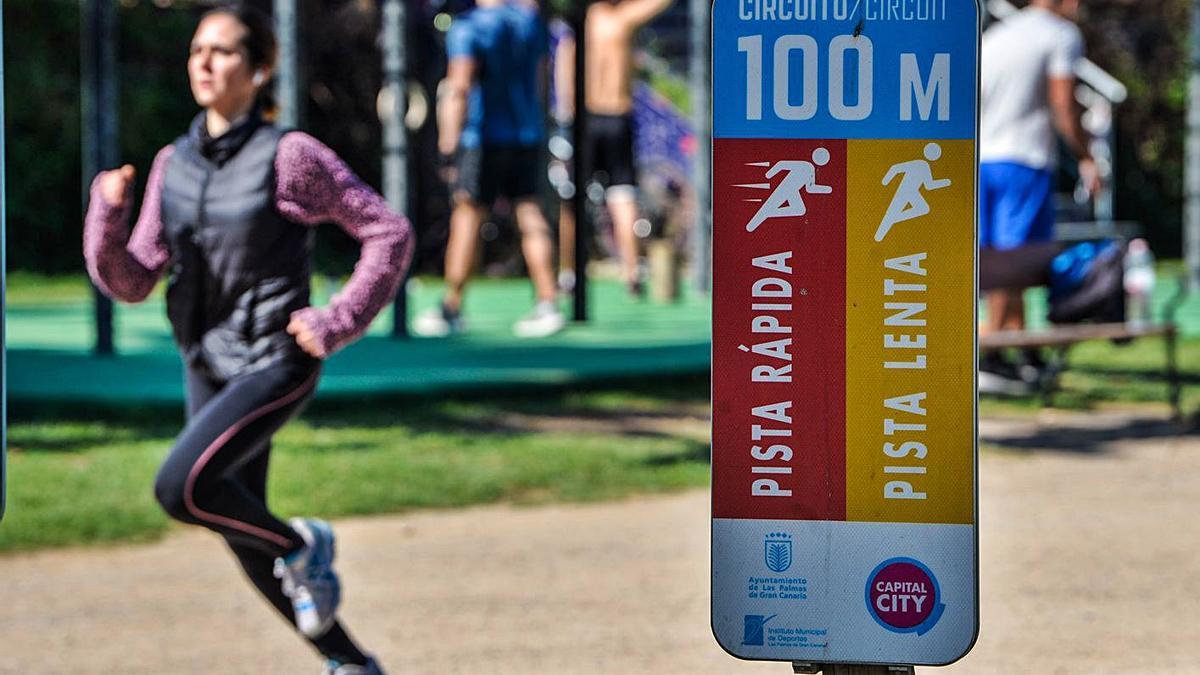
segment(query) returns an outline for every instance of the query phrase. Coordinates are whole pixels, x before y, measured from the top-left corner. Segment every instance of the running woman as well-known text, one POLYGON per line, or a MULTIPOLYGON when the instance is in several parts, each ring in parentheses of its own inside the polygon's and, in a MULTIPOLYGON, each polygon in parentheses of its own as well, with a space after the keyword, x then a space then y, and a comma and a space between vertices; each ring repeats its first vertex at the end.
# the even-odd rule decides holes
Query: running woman
POLYGON ((84 254, 91 279, 110 297, 130 303, 145 299, 164 271, 168 271, 167 311, 185 366, 187 422, 156 477, 155 494, 162 507, 175 519, 209 528, 223 537, 258 591, 326 657, 326 675, 381 675, 381 667, 357 646, 336 618, 341 586, 333 568, 334 536, 327 523, 314 519, 279 520, 266 505, 266 483, 272 436, 313 396, 324 359, 359 336, 396 291, 413 251, 413 234, 407 219, 395 213, 329 149, 308 134, 282 131, 265 120, 259 98, 271 79, 277 46, 269 17, 243 5, 229 5, 205 13, 191 41, 188 68, 192 94, 203 109, 183 136, 158 152, 150 171, 142 208, 132 232, 127 227, 135 172, 132 165, 101 173, 94 181, 84 231, 84 254), (361 243, 362 254, 349 281, 325 308, 310 307, 310 276, 315 224, 332 221, 361 243))

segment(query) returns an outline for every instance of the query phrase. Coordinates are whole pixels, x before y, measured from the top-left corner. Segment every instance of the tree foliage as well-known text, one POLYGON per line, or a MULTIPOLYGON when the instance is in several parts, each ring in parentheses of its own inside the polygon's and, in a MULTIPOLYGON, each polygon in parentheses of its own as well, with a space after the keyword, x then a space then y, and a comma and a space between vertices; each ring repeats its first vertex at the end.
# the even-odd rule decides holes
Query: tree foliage
MULTIPOLYGON (((8 255, 10 268, 53 273, 82 270, 81 238, 84 179, 81 168, 80 24, 79 3, 69 0, 10 0, 3 4, 5 31, 6 99, 8 255)), ((188 89, 185 69, 188 39, 195 19, 186 12, 160 9, 149 3, 140 3, 120 10, 118 53, 122 77, 119 87, 120 113, 120 154, 122 161, 136 165, 143 180, 158 149, 179 134, 196 111, 188 89)))
MULTIPOLYGON (((4 2, 8 203, 8 258, 11 269, 51 272, 81 271, 81 196, 79 0, 10 0, 4 2)), ((1156 253, 1175 256, 1180 253, 1190 2, 1186 0, 1088 0, 1082 22, 1091 58, 1126 84, 1131 96, 1118 110, 1117 217, 1143 222, 1156 253)), ((378 0, 307 0, 305 6, 307 79, 305 127, 337 151, 368 182, 379 187, 381 131, 374 104, 381 81, 378 0)), ((120 138, 122 160, 136 165, 143 179, 157 150, 181 133, 197 110, 188 90, 186 71, 187 44, 202 6, 182 0, 119 0, 120 138)), ((412 85, 419 85, 431 104, 445 62, 436 33, 424 24, 429 3, 409 2, 412 85)), ((415 217, 426 259, 438 257, 445 216, 443 199, 422 199, 415 217)), ((358 249, 334 228, 322 228, 318 268, 337 273, 348 271, 358 249)), ((417 167, 433 166, 432 119, 412 136, 417 167)), ((418 167, 410 177, 414 192, 424 197, 444 190, 429 170, 418 167)), ((575 6, 571 0, 546 0, 555 12, 570 12, 575 6)), ((254 2, 269 10, 270 0, 254 2)))
MULTIPOLYGON (((78 0, 8 0, 4 5, 8 160, 8 256, 10 269, 54 273, 82 271, 81 235, 85 185, 81 167, 80 17, 78 0)), ((379 187, 380 127, 374 106, 381 78, 377 45, 378 21, 374 3, 334 0, 306 3, 308 31, 305 42, 308 77, 305 127, 332 147, 368 182, 379 187)), ((142 186, 156 151, 182 134, 198 110, 191 96, 186 71, 188 43, 204 6, 196 3, 123 0, 118 4, 119 138, 121 162, 135 165, 142 186)), ((334 228, 321 228, 317 267, 331 273, 348 272, 358 251, 354 242, 334 228)), ((254 3, 269 11, 270 0, 254 3)))
POLYGON ((1154 250, 1161 256, 1177 257, 1181 254, 1185 125, 1192 2, 1188 0, 1090 0, 1085 3, 1081 26, 1086 37, 1089 57, 1128 86, 1129 98, 1117 110, 1117 133, 1116 218, 1142 222, 1154 250))

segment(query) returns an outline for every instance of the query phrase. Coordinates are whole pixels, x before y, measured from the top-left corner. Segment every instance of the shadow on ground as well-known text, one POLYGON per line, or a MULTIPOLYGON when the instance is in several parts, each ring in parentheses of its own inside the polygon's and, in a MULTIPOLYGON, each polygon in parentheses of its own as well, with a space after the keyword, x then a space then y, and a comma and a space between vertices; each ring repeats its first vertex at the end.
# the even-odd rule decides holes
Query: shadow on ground
POLYGON ((1165 439, 1185 435, 1198 435, 1200 430, 1194 422, 1184 424, 1163 418, 1147 417, 1136 417, 1115 413, 1111 415, 1070 415, 1061 420, 991 420, 981 423, 980 436, 981 445, 1012 451, 1029 453, 1046 451, 1099 456, 1113 451, 1115 442, 1131 440, 1165 439))

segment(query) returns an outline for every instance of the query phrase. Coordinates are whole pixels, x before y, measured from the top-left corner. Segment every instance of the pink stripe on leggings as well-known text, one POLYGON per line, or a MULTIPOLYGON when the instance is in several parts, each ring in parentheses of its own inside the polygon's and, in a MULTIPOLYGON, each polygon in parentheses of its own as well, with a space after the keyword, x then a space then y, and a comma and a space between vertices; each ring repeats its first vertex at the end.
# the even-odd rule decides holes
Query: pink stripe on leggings
POLYGON ((273 402, 265 405, 243 417, 207 447, 190 471, 185 486, 184 494, 185 504, 190 513, 198 519, 240 530, 267 540, 286 548, 291 542, 286 538, 267 530, 222 516, 206 512, 197 507, 193 500, 193 490, 196 479, 213 455, 237 433, 258 418, 290 403, 303 395, 306 389, 313 384, 319 373, 318 369, 301 385, 296 390, 273 402))

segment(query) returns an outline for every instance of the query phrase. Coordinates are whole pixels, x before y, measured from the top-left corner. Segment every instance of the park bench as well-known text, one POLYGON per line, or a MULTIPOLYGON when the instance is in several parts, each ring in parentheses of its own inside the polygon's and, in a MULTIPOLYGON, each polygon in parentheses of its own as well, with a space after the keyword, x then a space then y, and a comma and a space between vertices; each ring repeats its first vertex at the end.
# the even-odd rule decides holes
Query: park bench
POLYGON ((1060 325, 1038 330, 1002 331, 982 336, 979 340, 979 349, 981 353, 1011 348, 1020 349, 1048 349, 1051 353, 1046 374, 1038 383, 1039 392, 1048 406, 1058 386, 1058 375, 1068 367, 1068 349, 1079 343, 1092 340, 1128 341, 1144 337, 1163 337, 1165 341, 1165 359, 1164 370, 1168 386, 1168 400, 1176 419, 1181 418, 1180 399, 1180 379, 1177 364, 1177 328, 1172 320, 1157 324, 1107 323, 1060 325))
MULTIPOLYGON (((1051 352, 1047 370, 1036 386, 1048 406, 1058 386, 1058 375, 1068 367, 1067 355, 1072 346, 1085 341, 1098 340, 1126 342, 1145 337, 1164 337, 1166 351, 1164 371, 1168 386, 1168 400, 1177 419, 1181 416, 1180 401, 1180 380, 1177 363, 1177 330, 1174 317, 1186 294, 1186 278, 1180 277, 1177 291, 1166 306, 1164 320, 1160 323, 1139 323, 1135 322, 1059 324, 1040 329, 997 332, 979 337, 979 353, 1009 349, 1045 349, 1051 352)), ((1045 284, 1039 276, 1059 250, 1056 245, 1084 241, 1111 238, 1126 241, 1141 234, 1139 223, 1119 221, 1115 222, 1061 222, 1057 224, 1055 242, 1033 246, 1017 251, 994 252, 981 259, 981 289, 1004 287, 1021 288, 1045 284)))

